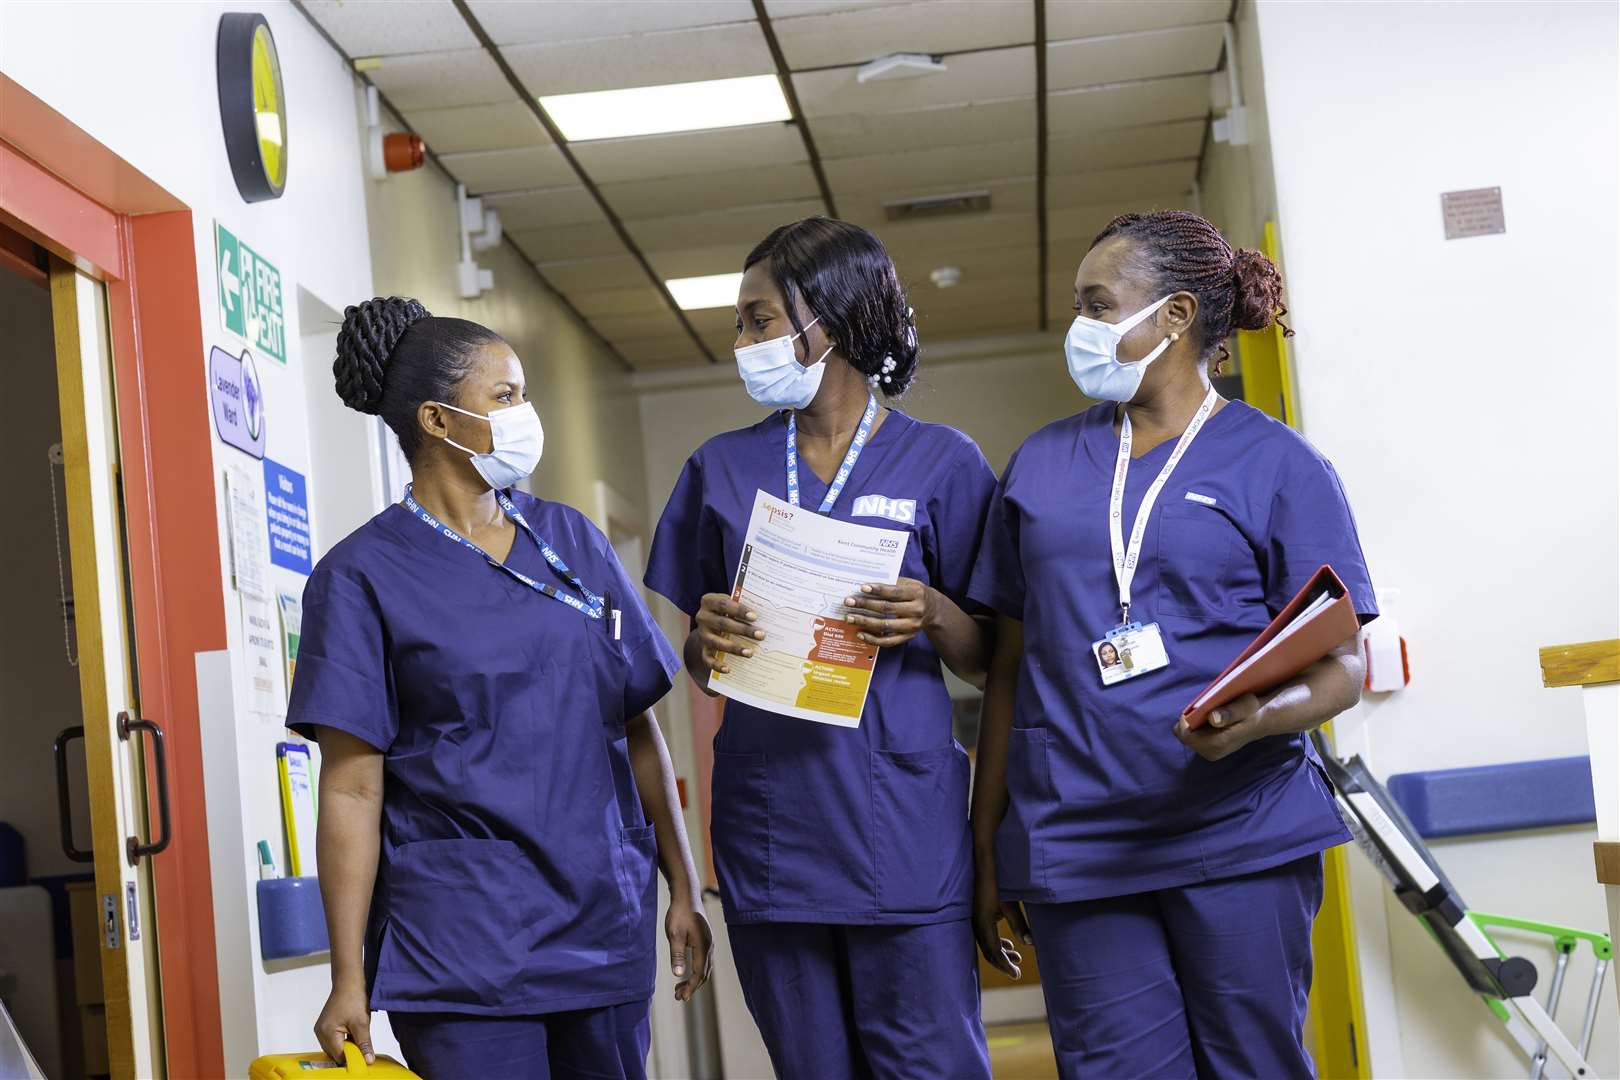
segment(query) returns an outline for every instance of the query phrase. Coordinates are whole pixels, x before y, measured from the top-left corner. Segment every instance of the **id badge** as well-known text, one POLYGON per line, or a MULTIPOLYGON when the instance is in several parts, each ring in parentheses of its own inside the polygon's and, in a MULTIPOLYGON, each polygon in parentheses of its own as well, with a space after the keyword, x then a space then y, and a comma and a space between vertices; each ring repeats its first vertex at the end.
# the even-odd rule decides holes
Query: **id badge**
POLYGON ((1129 623, 1117 627, 1092 645, 1103 683, 1108 686, 1166 667, 1168 659, 1160 629, 1156 623, 1129 623))

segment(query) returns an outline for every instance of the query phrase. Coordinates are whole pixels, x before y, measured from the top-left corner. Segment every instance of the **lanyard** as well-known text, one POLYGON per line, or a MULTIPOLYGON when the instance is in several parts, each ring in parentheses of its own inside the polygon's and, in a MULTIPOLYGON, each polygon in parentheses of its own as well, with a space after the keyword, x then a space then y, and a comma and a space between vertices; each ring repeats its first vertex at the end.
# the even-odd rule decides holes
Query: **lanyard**
POLYGON ((1156 478, 1145 494, 1135 517, 1128 547, 1124 544, 1122 534, 1122 512, 1125 484, 1132 446, 1132 425, 1127 411, 1122 410, 1121 433, 1109 504, 1109 526, 1114 569, 1122 612, 1121 625, 1129 624, 1130 588, 1138 564, 1141 547, 1152 508, 1162 488, 1208 418, 1217 400, 1217 390, 1212 386, 1156 478))
POLYGON ((467 538, 454 531, 434 517, 414 499, 412 487, 408 484, 402 503, 419 519, 445 537, 461 544, 483 557, 488 563, 542 594, 571 606, 589 618, 598 619, 604 617, 604 600, 586 587, 579 578, 529 525, 521 513, 504 492, 497 490, 495 494, 501 508, 507 517, 531 536, 552 568, 585 597, 585 602, 550 585, 538 582, 492 557, 467 538))
MULTIPOLYGON (((877 408, 876 396, 869 394, 869 399, 861 420, 841 465, 827 491, 817 513, 825 515, 830 512, 844 487, 871 432, 877 408)), ((786 459, 788 500, 793 507, 800 506, 796 440, 796 414, 790 409, 787 424, 786 459)))

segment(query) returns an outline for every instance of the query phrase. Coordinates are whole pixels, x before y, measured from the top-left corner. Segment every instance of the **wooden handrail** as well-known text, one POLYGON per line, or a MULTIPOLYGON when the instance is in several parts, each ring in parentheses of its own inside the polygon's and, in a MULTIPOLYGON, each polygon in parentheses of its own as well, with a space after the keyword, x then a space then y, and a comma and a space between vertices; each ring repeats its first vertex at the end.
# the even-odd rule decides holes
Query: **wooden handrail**
POLYGON ((1620 638, 1597 641, 1544 647, 1540 649, 1540 661, 1544 686, 1548 687, 1581 686, 1620 682, 1620 638))

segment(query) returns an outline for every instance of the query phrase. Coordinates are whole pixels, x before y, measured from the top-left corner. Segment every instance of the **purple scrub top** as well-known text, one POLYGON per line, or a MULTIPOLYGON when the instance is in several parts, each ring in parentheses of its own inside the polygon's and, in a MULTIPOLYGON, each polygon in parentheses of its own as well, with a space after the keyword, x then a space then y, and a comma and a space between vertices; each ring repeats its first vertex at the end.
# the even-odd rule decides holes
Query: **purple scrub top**
MULTIPOLYGON (((380 864, 367 933, 367 975, 372 1009, 510 1015, 574 1010, 645 999, 653 988, 655 957, 655 838, 639 801, 628 758, 625 721, 649 708, 668 692, 678 661, 603 535, 577 510, 513 490, 509 494, 528 521, 590 588, 623 610, 620 641, 612 640, 610 619, 593 619, 526 586, 393 504, 340 543, 318 563, 304 591, 302 634, 287 725, 308 738, 324 726, 346 731, 385 753, 380 864)), ((534 579, 567 588, 523 529, 518 529, 507 564, 534 579)))
MULTIPOLYGON (((1241 402, 1231 402, 1210 418, 1158 496, 1132 588, 1131 619, 1160 624, 1170 666, 1105 688, 1090 647, 1121 619, 1106 520, 1117 441, 1114 404, 1103 404, 1038 430, 1016 452, 997 490, 968 594, 1023 625, 1024 647, 1006 767, 1011 805, 997 835, 998 882, 1004 898, 1057 903, 1175 887, 1267 869, 1349 839, 1307 737, 1264 738, 1213 764, 1181 745, 1172 732, 1183 707, 1231 661, 1324 563, 1336 569, 1364 622, 1378 611, 1349 505, 1333 467, 1295 431, 1241 402)), ((1176 444, 1171 439, 1129 463, 1122 528, 1128 535, 1144 494, 1176 444)))
MULTIPOLYGON (((714 748, 711 833, 727 922, 803 922, 845 924, 923 924, 964 918, 970 908, 971 852, 967 822, 969 761, 952 734, 952 707, 937 653, 920 632, 904 645, 880 651, 859 728, 849 729, 784 716, 729 700, 714 748)), ((958 431, 891 411, 863 450, 830 517, 910 533, 901 574, 930 585, 972 611, 965 591, 996 480, 975 443, 958 431)), ((775 413, 753 426, 714 436, 688 459, 660 520, 651 549, 645 583, 691 616, 706 592, 730 593, 757 489, 786 500, 786 414, 775 413)), ((828 486, 801 462, 801 506, 819 507, 828 486)))

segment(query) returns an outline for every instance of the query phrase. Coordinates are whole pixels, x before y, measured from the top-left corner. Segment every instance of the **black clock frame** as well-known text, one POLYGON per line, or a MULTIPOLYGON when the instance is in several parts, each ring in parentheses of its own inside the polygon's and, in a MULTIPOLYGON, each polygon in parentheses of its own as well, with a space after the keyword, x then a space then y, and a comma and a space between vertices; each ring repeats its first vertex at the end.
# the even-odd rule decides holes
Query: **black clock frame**
MULTIPOLYGON (((260 13, 226 13, 220 17, 217 36, 216 67, 221 120, 225 143, 235 183, 242 198, 250 203, 278 198, 284 192, 288 149, 286 125, 282 131, 283 183, 273 184, 267 174, 260 150, 253 91, 252 50, 256 31, 262 25, 274 46, 274 38, 267 20, 260 13)), ((284 115, 286 104, 284 95, 278 99, 284 115)), ((278 81, 280 59, 277 51, 278 81)))

